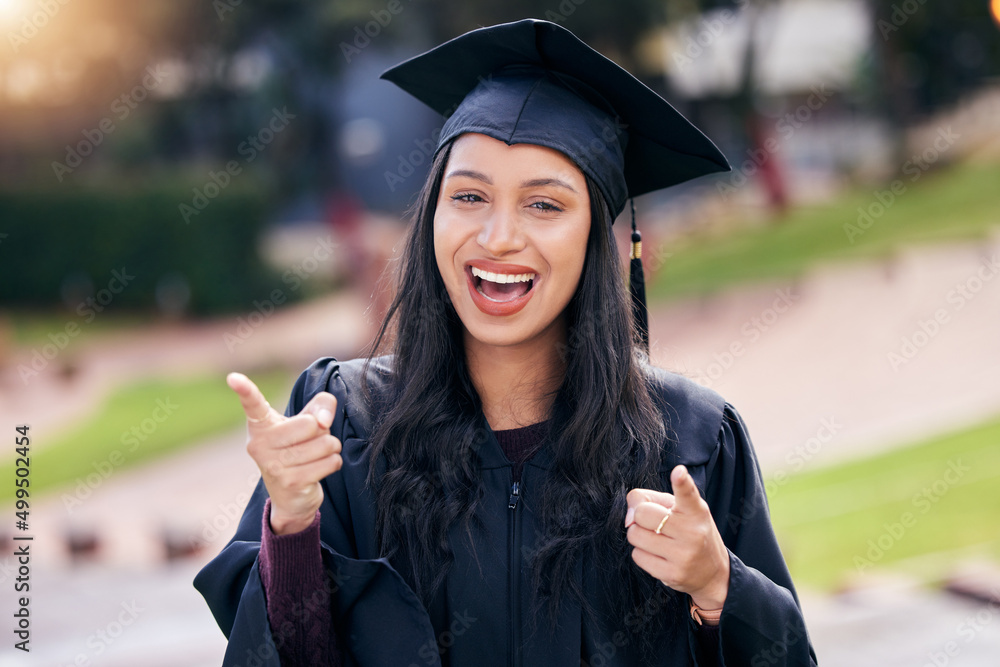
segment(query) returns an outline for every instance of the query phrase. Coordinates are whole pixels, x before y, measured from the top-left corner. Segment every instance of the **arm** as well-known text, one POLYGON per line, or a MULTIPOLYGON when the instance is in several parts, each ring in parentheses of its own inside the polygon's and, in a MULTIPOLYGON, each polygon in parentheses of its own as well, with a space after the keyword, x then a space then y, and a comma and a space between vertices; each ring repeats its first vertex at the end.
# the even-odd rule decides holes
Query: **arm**
POLYGON ((727 665, 768 665, 807 666, 816 664, 816 656, 810 642, 795 590, 772 528, 761 472, 743 421, 735 410, 727 404, 723 415, 719 447, 708 467, 707 500, 718 529, 729 552, 730 569, 729 586, 720 624, 720 663, 727 665))
MULTIPOLYGON (((323 571, 330 588, 332 622, 346 643, 340 647, 346 665, 393 665, 399 658, 431 667, 438 664, 435 635, 425 609, 398 572, 384 559, 377 559, 372 552, 373 517, 368 515, 370 500, 363 486, 369 465, 363 451, 366 434, 347 418, 351 411, 350 392, 340 374, 340 363, 323 358, 304 372, 294 386, 286 415, 299 414, 318 392, 327 391, 334 395, 338 406, 330 432, 346 445, 344 468, 322 480, 319 533, 323 571)), ((279 654, 268 616, 268 607, 262 577, 260 556, 267 491, 262 479, 254 491, 232 540, 195 578, 194 585, 205 598, 229 642, 223 667, 251 664, 279 667, 279 654)))
POLYGON ((320 543, 320 516, 317 510, 313 523, 301 532, 278 536, 270 528, 270 498, 265 505, 262 524, 262 539, 259 560, 260 577, 264 588, 270 628, 283 666, 342 665, 335 629, 332 624, 331 603, 332 590, 324 571, 320 543))
POLYGON ((635 488, 628 494, 629 513, 625 519, 633 558, 640 567, 672 589, 685 593, 703 610, 721 610, 717 634, 688 617, 689 641, 700 665, 772 665, 807 666, 816 663, 794 589, 770 523, 763 482, 750 441, 740 417, 730 405, 723 406, 716 444, 705 452, 706 458, 691 465, 702 482, 697 484, 686 467, 678 464, 670 474, 671 493, 635 488), (706 489, 703 499, 699 486, 706 489))

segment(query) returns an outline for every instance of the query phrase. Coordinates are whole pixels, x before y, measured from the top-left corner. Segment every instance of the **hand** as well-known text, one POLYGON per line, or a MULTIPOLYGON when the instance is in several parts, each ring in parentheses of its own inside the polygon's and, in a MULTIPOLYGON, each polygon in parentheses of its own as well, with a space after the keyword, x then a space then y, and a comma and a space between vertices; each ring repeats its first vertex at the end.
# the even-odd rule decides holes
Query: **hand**
POLYGON ((701 497, 692 477, 684 466, 676 466, 671 473, 671 482, 674 494, 637 488, 630 491, 627 496, 628 511, 626 517, 627 540, 633 545, 632 557, 638 566, 671 588, 689 594, 698 607, 708 610, 723 608, 728 591, 730 568, 729 555, 705 501, 701 497), (655 531, 665 517, 668 517, 658 535, 655 531))
POLYGON ((324 498, 320 480, 342 468, 341 442, 329 432, 337 402, 335 396, 326 392, 317 393, 296 417, 288 418, 273 410, 253 381, 239 373, 229 373, 227 383, 238 395, 248 421, 248 435, 247 450, 258 466, 271 501, 270 523, 273 532, 278 535, 300 532, 312 523, 324 498))

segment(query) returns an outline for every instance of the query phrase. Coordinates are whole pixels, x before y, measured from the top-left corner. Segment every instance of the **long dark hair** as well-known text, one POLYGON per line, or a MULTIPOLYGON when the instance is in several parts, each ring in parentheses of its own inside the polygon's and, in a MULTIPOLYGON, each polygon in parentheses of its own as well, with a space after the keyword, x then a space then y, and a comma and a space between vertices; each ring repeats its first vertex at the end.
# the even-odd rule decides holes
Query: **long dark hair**
MULTIPOLYGON (((561 599, 569 593, 589 612, 589 603, 572 575, 580 559, 592 559, 621 618, 655 595, 657 583, 633 564, 624 532, 625 496, 632 487, 659 488, 658 471, 667 433, 651 389, 647 358, 634 343, 636 337, 607 204, 588 176, 592 220, 581 281, 567 308, 568 341, 556 350, 567 368, 554 400, 548 439, 555 462, 537 501, 539 528, 532 568, 538 611, 546 600, 553 620, 561 599)), ((393 354, 391 388, 383 397, 369 441, 373 463, 368 479, 376 497, 379 549, 402 573, 427 605, 444 582, 452 556, 448 530, 458 525, 469 539, 482 489, 476 468, 477 450, 485 441, 488 427, 466 365, 461 324, 438 271, 434 253, 433 218, 451 145, 440 150, 418 199, 397 275, 397 290, 370 354, 386 351, 393 354)))

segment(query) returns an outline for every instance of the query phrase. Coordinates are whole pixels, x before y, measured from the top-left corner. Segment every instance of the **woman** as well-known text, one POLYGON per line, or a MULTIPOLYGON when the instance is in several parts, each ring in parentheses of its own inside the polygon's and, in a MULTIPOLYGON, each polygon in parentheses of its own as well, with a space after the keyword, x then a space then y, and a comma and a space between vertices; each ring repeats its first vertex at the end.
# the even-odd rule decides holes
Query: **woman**
POLYGON ((230 641, 225 664, 494 665, 809 665, 815 662, 795 593, 769 523, 760 472, 739 414, 712 391, 649 365, 624 291, 611 225, 629 197, 728 167, 715 147, 659 97, 557 24, 523 21, 469 32, 383 75, 449 117, 415 214, 393 303, 375 346, 392 354, 344 363, 321 358, 298 379, 285 415, 273 411, 248 377, 229 376, 248 418, 249 448, 263 475, 234 539, 195 581, 230 641))

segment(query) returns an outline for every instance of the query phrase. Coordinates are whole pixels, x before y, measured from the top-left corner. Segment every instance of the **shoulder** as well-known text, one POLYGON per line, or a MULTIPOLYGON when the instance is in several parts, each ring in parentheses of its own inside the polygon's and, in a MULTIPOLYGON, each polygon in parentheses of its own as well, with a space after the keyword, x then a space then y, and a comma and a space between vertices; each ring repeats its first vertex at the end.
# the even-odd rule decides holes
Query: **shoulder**
POLYGON ((331 357, 324 357, 317 360, 301 373, 292 390, 287 413, 296 414, 318 393, 325 391, 337 397, 337 421, 346 418, 356 430, 369 431, 372 420, 372 409, 366 396, 378 399, 388 392, 392 361, 392 356, 382 356, 370 359, 362 358, 341 361, 331 357))
POLYGON ((718 448, 726 414, 731 409, 723 397, 713 390, 703 386, 684 376, 650 365, 645 368, 653 392, 663 416, 668 438, 679 462, 690 464, 706 462, 718 448))

